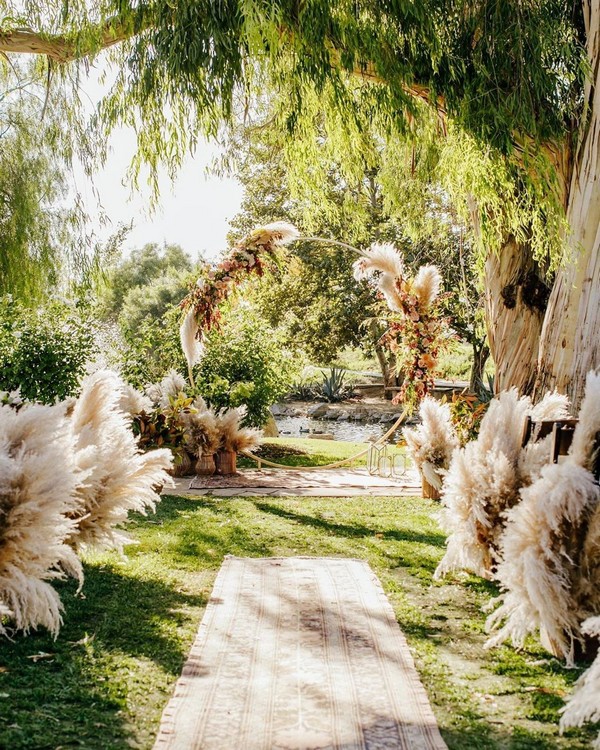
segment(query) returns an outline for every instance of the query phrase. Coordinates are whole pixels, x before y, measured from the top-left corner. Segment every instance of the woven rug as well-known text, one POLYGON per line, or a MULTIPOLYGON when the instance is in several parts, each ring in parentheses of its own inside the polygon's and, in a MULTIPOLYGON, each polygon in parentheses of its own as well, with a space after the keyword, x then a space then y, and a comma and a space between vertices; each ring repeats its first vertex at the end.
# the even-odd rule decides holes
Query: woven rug
POLYGON ((222 566, 195 642, 163 716, 154 750, 439 750, 446 748, 406 643, 379 582, 367 564, 358 560, 318 558, 251 559, 228 557, 222 566))

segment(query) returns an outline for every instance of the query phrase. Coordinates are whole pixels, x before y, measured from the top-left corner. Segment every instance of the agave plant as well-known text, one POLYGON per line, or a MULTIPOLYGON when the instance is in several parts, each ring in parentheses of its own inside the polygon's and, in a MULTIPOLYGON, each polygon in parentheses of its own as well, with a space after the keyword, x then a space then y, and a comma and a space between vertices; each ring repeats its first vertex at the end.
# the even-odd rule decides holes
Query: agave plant
POLYGON ((345 372, 340 368, 332 367, 329 374, 322 371, 323 379, 320 390, 323 397, 330 402, 335 402, 343 400, 347 394, 347 390, 344 384, 345 372))

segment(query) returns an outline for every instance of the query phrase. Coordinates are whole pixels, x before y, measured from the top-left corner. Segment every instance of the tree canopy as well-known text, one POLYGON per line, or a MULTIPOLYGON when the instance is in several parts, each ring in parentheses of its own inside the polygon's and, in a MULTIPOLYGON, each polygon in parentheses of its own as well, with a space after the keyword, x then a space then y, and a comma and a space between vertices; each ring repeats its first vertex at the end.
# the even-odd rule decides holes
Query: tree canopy
MULTIPOLYGON (((116 67, 116 80, 95 118, 96 133, 106 134, 117 124, 135 128, 139 150, 132 164, 134 181, 143 163, 149 165, 155 188, 157 168, 163 162, 174 172, 202 134, 217 136, 224 123, 254 112, 262 99, 275 95, 279 104, 275 118, 290 135, 288 149, 308 180, 315 143, 315 123, 327 128, 329 142, 346 158, 349 170, 370 166, 371 153, 395 142, 428 142, 427 130, 455 141, 452 155, 442 148, 438 163, 472 215, 481 247, 497 252, 509 245, 517 255, 523 250, 553 267, 564 266, 552 291, 540 341, 540 387, 567 387, 572 380, 575 395, 580 395, 585 371, 600 361, 588 312, 598 307, 596 297, 585 290, 585 279, 592 278, 591 290, 600 288, 596 219, 589 209, 598 163, 596 128, 600 103, 594 99, 598 75, 598 8, 592 0, 435 0, 384 2, 267 0, 167 0, 127 1, 51 0, 43 5, 0 0, 0 51, 44 55, 51 65, 53 85, 67 88, 77 68, 62 63, 86 61, 105 48, 116 67), (572 257, 561 251, 568 244, 572 257)), ((526 349, 533 359, 539 348, 532 342, 526 349)))

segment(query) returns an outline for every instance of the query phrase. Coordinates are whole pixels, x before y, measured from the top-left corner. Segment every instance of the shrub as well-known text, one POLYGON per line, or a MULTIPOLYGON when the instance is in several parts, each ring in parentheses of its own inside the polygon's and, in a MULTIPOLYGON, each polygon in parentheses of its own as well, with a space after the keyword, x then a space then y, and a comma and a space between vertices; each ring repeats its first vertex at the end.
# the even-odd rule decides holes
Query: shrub
POLYGON ((9 295, 0 299, 0 390, 11 391, 20 388, 22 398, 43 403, 52 403, 56 400, 62 400, 77 393, 80 381, 84 374, 86 364, 96 349, 89 322, 81 312, 63 303, 52 302, 35 310, 27 309, 13 302, 9 295))
POLYGON ((153 319, 147 318, 141 322, 137 329, 123 331, 124 345, 118 365, 122 375, 130 383, 140 389, 149 383, 159 383, 168 371, 174 369, 180 372, 187 372, 187 367, 179 339, 179 322, 182 310, 172 305, 161 317, 153 319))
POLYGON ((291 358, 286 356, 274 331, 265 324, 258 316, 248 309, 226 311, 221 330, 212 329, 205 338, 206 349, 197 371, 196 378, 198 391, 214 409, 237 407, 247 405, 246 425, 261 427, 269 417, 269 407, 287 392, 293 379, 294 367, 291 358))

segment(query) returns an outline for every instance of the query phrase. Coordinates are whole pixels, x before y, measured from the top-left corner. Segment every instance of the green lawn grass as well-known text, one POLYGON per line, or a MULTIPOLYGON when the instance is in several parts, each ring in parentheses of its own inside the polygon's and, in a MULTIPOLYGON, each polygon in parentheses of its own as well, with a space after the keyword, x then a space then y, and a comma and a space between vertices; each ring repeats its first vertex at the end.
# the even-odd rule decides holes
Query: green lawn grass
MULTIPOLYGON (((289 466, 323 466, 344 459, 348 459, 369 447, 369 443, 363 443, 302 438, 270 438, 264 440, 258 455, 274 462, 289 466)), ((366 466, 366 455, 345 465, 348 468, 361 468, 366 466)), ((238 467, 256 467, 256 462, 243 457, 238 457, 238 467)), ((391 455, 402 452, 400 448, 390 445, 387 452, 391 455)))
POLYGON ((135 519, 130 531, 139 543, 129 548, 127 560, 113 553, 88 557, 85 565, 86 581, 80 596, 71 582, 59 586, 65 604, 64 625, 56 642, 43 633, 0 641, 0 747, 15 750, 22 748, 91 748, 151 748, 160 718, 198 626, 217 571, 225 554, 247 556, 337 555, 367 560, 380 578, 409 643, 444 736, 451 749, 588 747, 592 730, 571 731, 565 739, 557 736, 558 711, 580 670, 567 670, 533 644, 520 654, 508 648, 485 653, 482 606, 496 592, 491 584, 471 577, 438 585, 431 576, 443 552, 444 538, 433 517, 437 504, 417 498, 195 498, 165 497, 155 516, 135 519))

